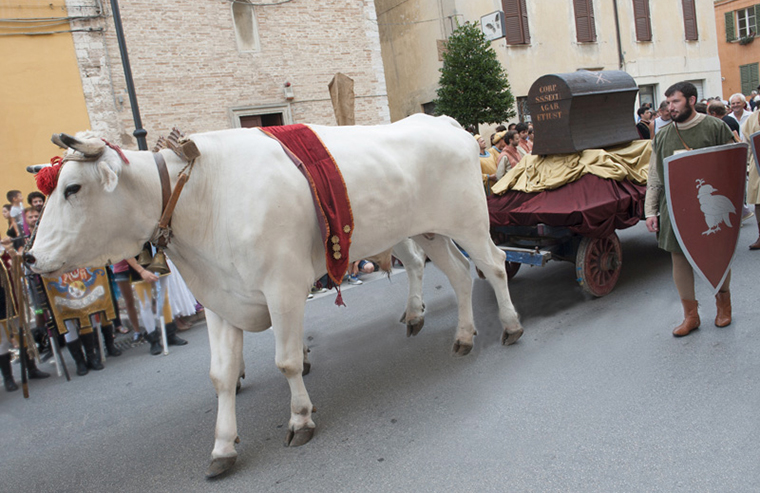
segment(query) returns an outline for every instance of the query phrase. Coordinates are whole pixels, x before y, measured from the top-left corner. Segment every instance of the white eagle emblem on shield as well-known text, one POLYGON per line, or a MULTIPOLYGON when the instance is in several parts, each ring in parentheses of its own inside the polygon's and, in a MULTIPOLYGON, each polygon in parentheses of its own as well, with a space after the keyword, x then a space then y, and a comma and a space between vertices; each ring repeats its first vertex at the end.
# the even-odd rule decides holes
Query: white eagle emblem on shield
POLYGON ((729 227, 733 227, 730 220, 730 214, 736 214, 736 210, 732 202, 728 197, 720 195, 713 195, 713 193, 719 191, 709 184, 706 184, 704 179, 696 179, 697 194, 701 210, 704 214, 708 229, 701 234, 706 235, 713 234, 721 230, 720 223, 723 222, 729 227))

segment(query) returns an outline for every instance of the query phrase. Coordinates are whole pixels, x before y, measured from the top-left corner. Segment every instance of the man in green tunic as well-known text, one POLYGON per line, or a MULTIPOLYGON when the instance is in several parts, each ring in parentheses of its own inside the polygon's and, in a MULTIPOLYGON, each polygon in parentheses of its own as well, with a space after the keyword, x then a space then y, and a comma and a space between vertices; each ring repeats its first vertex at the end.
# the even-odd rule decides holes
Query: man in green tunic
MULTIPOLYGON (((694 85, 685 81, 672 85, 665 93, 673 124, 664 127, 655 135, 654 148, 650 163, 645 208, 647 229, 651 232, 659 232, 658 243, 659 247, 671 253, 674 283, 680 296, 684 312, 684 321, 672 331, 675 337, 685 336, 699 327, 698 303, 695 298, 694 277, 692 267, 681 250, 672 227, 663 186, 663 165, 664 159, 680 152, 730 143, 733 139, 730 129, 723 121, 694 111, 694 106, 697 100, 697 91, 694 85)), ((731 274, 729 272, 716 297, 717 315, 715 321, 715 326, 724 327, 731 323, 731 307, 729 287, 731 274)))

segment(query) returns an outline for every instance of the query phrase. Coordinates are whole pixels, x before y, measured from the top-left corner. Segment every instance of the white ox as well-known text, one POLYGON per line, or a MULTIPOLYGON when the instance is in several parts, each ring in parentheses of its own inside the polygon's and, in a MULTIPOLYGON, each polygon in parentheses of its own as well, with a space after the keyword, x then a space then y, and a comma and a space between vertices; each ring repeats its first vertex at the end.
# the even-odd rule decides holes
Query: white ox
MULTIPOLYGON (((206 307, 211 353, 210 375, 218 395, 216 434, 208 476, 218 475, 231 467, 236 459, 235 391, 242 369, 243 331, 259 332, 272 327, 276 339, 275 363, 287 378, 291 392, 291 412, 286 443, 294 447, 307 442, 313 435, 312 405, 301 376, 304 368, 303 324, 306 297, 313 281, 326 273, 325 255, 308 182, 287 157, 279 143, 255 129, 236 129, 191 135, 201 154, 172 216, 174 236, 167 251, 198 300, 206 307)), ((489 222, 475 140, 451 118, 416 115, 390 125, 342 127, 312 126, 340 167, 350 198, 355 225, 350 252, 352 260, 384 252, 411 236, 448 277, 457 295, 459 315, 453 353, 464 356, 471 350, 475 333, 472 310, 472 281, 468 263, 452 244, 452 239, 462 246, 495 289, 505 345, 514 343, 523 332, 508 292, 504 255, 489 238, 489 222)), ((89 161, 68 161, 63 167, 39 225, 34 244, 27 257, 36 272, 54 276, 75 268, 100 265, 136 255, 152 234, 161 214, 161 186, 152 153, 145 151, 123 151, 130 163, 125 165, 116 152, 98 139, 65 138, 65 144, 89 157, 89 161)), ((422 264, 409 261, 411 292, 406 313, 407 324, 419 326, 424 309, 421 297, 422 264)), ((174 183, 180 169, 186 164, 169 150, 162 151, 174 183)))

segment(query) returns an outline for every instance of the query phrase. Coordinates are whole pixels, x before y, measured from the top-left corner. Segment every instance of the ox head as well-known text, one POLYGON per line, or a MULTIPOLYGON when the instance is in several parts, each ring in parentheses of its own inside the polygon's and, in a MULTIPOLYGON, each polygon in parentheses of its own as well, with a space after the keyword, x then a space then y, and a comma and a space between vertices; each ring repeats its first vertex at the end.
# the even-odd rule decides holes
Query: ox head
POLYGON ((153 207, 145 198, 144 181, 122 179, 125 165, 122 155, 88 131, 73 137, 63 134, 53 136, 53 142, 67 149, 56 182, 53 176, 53 189, 50 193, 31 248, 24 257, 35 272, 50 276, 56 276, 80 267, 102 266, 111 261, 115 263, 127 257, 136 255, 153 230, 160 212, 160 203, 153 207))

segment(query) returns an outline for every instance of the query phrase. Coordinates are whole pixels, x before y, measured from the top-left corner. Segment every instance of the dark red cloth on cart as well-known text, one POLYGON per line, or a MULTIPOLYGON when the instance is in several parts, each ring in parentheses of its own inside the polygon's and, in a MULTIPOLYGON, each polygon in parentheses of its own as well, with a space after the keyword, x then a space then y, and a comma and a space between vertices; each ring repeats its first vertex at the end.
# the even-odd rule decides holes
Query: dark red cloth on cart
POLYGON ((643 214, 646 186, 638 185, 626 180, 620 182, 588 174, 576 181, 553 190, 536 193, 509 191, 502 195, 487 197, 491 226, 535 226, 541 223, 556 227, 566 227, 576 234, 594 238, 602 238, 610 235, 617 229, 624 229, 637 224, 643 214))
MULTIPOLYGON (((333 158, 320 139, 308 126, 301 124, 283 126, 267 127, 261 130, 278 140, 299 169, 308 180, 311 188, 321 233, 326 252, 326 262, 330 279, 339 287, 349 264, 349 251, 354 225, 350 203, 346 187, 339 169, 333 158)), ((342 303, 339 290, 339 302, 342 303)))

